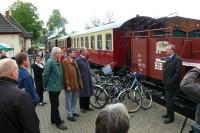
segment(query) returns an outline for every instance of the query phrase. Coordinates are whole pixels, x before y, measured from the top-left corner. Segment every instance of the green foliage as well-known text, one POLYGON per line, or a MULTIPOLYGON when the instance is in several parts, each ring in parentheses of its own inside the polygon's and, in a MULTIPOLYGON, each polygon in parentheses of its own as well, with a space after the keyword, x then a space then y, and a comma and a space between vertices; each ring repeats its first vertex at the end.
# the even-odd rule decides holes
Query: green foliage
POLYGON ((66 35, 65 28, 65 24, 66 24, 68 23, 66 19, 65 18, 61 16, 60 11, 58 9, 54 9, 48 20, 47 25, 49 33, 49 35, 55 34, 62 35, 66 35))
POLYGON ((19 0, 18 0, 12 4, 10 8, 12 15, 23 28, 28 32, 33 32, 33 41, 38 41, 38 39, 40 36, 42 32, 43 21, 40 21, 37 12, 37 8, 31 3, 26 3, 19 0))
POLYGON ((39 48, 40 47, 44 47, 45 45, 41 43, 38 42, 33 44, 32 45, 31 47, 35 49, 39 48))

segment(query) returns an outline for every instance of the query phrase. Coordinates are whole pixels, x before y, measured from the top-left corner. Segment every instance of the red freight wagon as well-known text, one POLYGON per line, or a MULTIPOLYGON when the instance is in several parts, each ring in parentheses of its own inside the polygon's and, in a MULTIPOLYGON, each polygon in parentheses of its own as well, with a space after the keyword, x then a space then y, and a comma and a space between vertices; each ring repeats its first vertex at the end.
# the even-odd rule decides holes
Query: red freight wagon
MULTIPOLYGON (((165 56, 165 51, 166 47, 170 44, 174 44, 176 47, 176 52, 183 60, 183 71, 186 71, 185 70, 186 66, 190 66, 192 62, 193 63, 200 63, 200 21, 198 20, 191 19, 179 17, 173 17, 171 18, 163 18, 163 19, 162 23, 158 21, 158 22, 154 24, 158 29, 147 30, 135 32, 134 33, 131 46, 131 69, 134 71, 141 71, 144 76, 149 78, 150 79, 162 80, 162 75, 163 63, 160 59, 165 56)), ((185 74, 183 73, 182 77, 185 74)))

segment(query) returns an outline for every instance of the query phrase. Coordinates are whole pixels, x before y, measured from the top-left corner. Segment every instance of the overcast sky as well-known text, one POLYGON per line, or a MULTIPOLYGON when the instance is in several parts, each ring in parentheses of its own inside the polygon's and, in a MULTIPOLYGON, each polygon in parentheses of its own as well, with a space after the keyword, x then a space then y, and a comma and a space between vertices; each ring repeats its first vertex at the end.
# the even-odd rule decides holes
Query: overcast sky
MULTIPOLYGON (((158 17, 162 17, 167 16, 172 13, 174 13, 173 16, 177 15, 196 19, 200 19, 200 11, 199 13, 200 0, 21 0, 26 2, 30 2, 37 7, 40 18, 46 23, 53 9, 60 9, 61 15, 67 19, 69 23, 67 27, 69 31, 77 31, 85 28, 86 23, 88 23, 94 16, 98 17, 102 19, 104 18, 107 11, 113 12, 115 21, 120 19, 129 18, 133 18, 138 14, 142 16, 148 16, 157 18, 158 17)), ((0 0, 0 12, 5 15, 5 12, 9 7, 15 0, 0 0)))

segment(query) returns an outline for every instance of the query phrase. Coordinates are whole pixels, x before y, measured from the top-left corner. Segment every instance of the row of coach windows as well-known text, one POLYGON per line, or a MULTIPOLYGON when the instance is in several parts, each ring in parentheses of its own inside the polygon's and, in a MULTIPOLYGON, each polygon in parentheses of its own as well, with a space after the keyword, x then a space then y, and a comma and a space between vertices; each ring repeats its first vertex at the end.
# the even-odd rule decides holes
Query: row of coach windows
MULTIPOLYGON (((97 40, 95 40, 95 36, 90 36, 90 39, 87 35, 86 37, 75 38, 72 40, 75 48, 77 48, 84 47, 84 43, 86 48, 96 49, 95 48, 95 44, 97 41, 97 45, 96 48, 99 49, 103 49, 102 44, 103 38, 102 40, 102 35, 97 35, 97 39, 96 37, 97 40), (80 43, 79 41, 80 38, 80 43), (85 43, 84 42, 85 39, 85 43), (89 46, 90 44, 90 48, 89 46)), ((109 33, 105 35, 105 40, 106 50, 112 50, 112 35, 109 33)))

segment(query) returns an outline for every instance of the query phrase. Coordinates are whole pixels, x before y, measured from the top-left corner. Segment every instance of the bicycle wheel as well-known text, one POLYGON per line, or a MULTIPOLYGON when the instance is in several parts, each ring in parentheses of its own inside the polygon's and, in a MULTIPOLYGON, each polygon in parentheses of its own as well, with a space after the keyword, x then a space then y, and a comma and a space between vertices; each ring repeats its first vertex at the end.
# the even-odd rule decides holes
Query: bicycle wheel
POLYGON ((140 107, 142 103, 142 98, 140 94, 137 90, 132 90, 133 89, 129 90, 126 90, 120 94, 119 98, 120 102, 124 104, 126 106, 129 113, 133 113, 139 110, 140 107))
POLYGON ((140 87, 141 91, 140 89, 142 98, 142 103, 141 108, 146 110, 151 108, 152 102, 152 96, 149 89, 146 87, 142 85, 140 85, 141 89, 140 87))
POLYGON ((108 101, 108 97, 104 89, 99 86, 95 85, 94 88, 94 93, 90 98, 90 103, 92 107, 93 105, 93 107, 98 109, 102 108, 106 105, 108 101))

